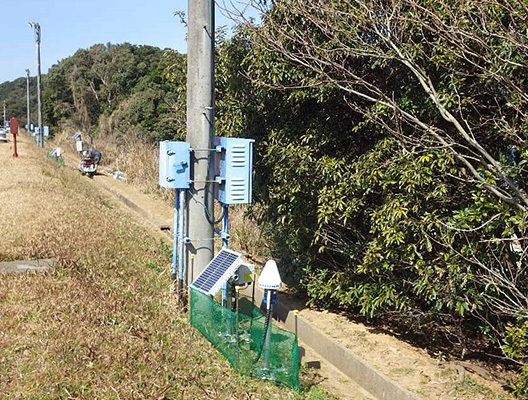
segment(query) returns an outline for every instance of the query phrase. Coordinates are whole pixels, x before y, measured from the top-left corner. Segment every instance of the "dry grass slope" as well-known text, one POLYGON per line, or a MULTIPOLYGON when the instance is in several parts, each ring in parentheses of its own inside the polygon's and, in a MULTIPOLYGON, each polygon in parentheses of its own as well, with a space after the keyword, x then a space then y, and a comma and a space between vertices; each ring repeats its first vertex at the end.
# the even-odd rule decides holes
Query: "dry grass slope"
POLYGON ((177 311, 173 297, 168 292, 170 259, 164 246, 153 239, 87 180, 70 170, 48 160, 27 139, 21 144, 20 159, 12 159, 6 146, 0 147, 0 202, 3 206, 0 215, 0 261, 33 258, 54 258, 57 269, 47 273, 28 275, 0 275, 0 398, 17 399, 275 399, 301 398, 299 394, 239 375, 219 355, 189 324, 186 315, 177 311))

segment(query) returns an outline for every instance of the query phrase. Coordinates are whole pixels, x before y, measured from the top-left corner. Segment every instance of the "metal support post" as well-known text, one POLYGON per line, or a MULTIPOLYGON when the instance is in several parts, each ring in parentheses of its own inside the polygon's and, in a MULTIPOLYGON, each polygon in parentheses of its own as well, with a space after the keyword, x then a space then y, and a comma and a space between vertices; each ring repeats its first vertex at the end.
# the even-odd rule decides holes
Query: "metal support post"
POLYGON ((180 202, 179 207, 180 216, 179 217, 179 235, 178 240, 179 244, 178 265, 178 294, 180 302, 184 301, 183 300, 183 292, 184 270, 184 260, 185 238, 185 221, 186 193, 186 189, 181 189, 178 197, 180 202))
POLYGON ((266 330, 264 334, 265 336, 262 352, 263 352, 263 360, 264 368, 270 370, 270 358, 271 344, 272 326, 272 322, 271 318, 273 315, 273 306, 272 302, 273 290, 267 290, 265 294, 267 303, 266 306, 267 311, 266 312, 267 318, 269 319, 268 323, 265 328, 266 330))
MULTIPOLYGON (((225 234, 222 240, 223 248, 228 248, 229 235, 228 218, 228 205, 222 205, 223 211, 223 220, 222 229, 221 233, 225 234)), ((222 288, 222 303, 225 307, 229 309, 231 301, 230 300, 230 286, 228 282, 225 282, 222 288)))
POLYGON ((229 230, 229 206, 227 205, 222 205, 223 211, 223 228, 224 236, 222 240, 223 240, 223 246, 224 248, 228 248, 229 244, 229 239, 230 235, 229 230))
POLYGON ((179 231, 180 203, 180 191, 177 189, 174 190, 175 199, 174 203, 173 226, 173 243, 172 266, 172 272, 171 277, 174 286, 177 278, 178 250, 179 231))
POLYGON ((27 103, 27 133, 31 133, 31 127, 30 108, 30 71, 31 70, 27 69, 25 70, 27 75, 26 79, 27 103))
POLYGON ((13 157, 18 157, 17 146, 17 134, 13 134, 13 157))
POLYGON ((40 49, 41 39, 41 28, 39 23, 32 22, 28 25, 34 28, 35 34, 36 51, 37 67, 37 90, 38 112, 39 140, 39 146, 44 148, 44 140, 43 123, 42 100, 41 77, 41 53, 40 49))

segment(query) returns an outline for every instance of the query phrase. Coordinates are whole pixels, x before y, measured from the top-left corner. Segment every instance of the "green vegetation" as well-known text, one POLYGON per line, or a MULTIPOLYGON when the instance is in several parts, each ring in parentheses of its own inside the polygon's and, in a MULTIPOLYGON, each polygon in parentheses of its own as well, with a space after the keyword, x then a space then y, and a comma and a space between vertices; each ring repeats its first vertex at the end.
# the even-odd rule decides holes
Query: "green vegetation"
MULTIPOLYGON (((528 55, 523 48, 528 41, 524 23, 528 5, 523 2, 447 2, 313 1, 281 0, 260 6, 265 18, 262 27, 245 26, 238 37, 224 46, 227 76, 232 77, 224 98, 219 95, 220 119, 229 120, 233 130, 258 138, 259 197, 265 208, 259 207, 260 222, 273 235, 275 251, 292 277, 308 294, 313 305, 345 309, 439 339, 444 331, 463 357, 469 350, 469 337, 485 334, 491 346, 501 343, 508 356, 522 363, 528 355, 527 326, 526 231, 528 200, 524 167, 527 161, 526 66, 528 55), (250 83, 241 82, 242 73, 250 78, 250 83)), ((519 396, 527 395, 524 375, 514 389, 519 396)))
MULTIPOLYGON (((256 204, 251 211, 292 284, 308 294, 311 303, 374 318, 430 339, 433 349, 444 335, 454 344, 450 351, 463 356, 470 350, 470 338, 483 337, 493 349, 525 366, 528 355, 528 303, 527 252, 528 180, 525 168, 528 158, 528 74, 527 31, 528 1, 428 1, 277 0, 257 2, 264 15, 262 26, 242 25, 234 38, 219 41, 217 49, 217 135, 252 137, 256 139, 256 204)), ((129 173, 132 181, 156 183, 155 140, 185 136, 185 56, 173 52, 125 44, 92 46, 60 62, 50 70, 45 87, 45 116, 47 124, 89 132, 115 166, 129 173), (140 176, 129 166, 142 164, 147 172, 140 176), (126 160, 127 154, 134 154, 134 162, 126 160)), ((528 396, 528 366, 513 387, 519 396, 528 396)))

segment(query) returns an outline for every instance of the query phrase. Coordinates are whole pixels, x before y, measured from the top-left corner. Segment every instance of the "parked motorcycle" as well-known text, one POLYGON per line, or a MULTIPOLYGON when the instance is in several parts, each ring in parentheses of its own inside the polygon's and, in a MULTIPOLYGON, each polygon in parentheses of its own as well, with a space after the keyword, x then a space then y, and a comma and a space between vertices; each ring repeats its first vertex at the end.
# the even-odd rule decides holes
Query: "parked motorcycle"
POLYGON ((90 150, 88 151, 84 151, 79 165, 79 169, 82 175, 86 175, 90 178, 94 176, 97 170, 98 165, 101 159, 101 153, 95 150, 90 150))

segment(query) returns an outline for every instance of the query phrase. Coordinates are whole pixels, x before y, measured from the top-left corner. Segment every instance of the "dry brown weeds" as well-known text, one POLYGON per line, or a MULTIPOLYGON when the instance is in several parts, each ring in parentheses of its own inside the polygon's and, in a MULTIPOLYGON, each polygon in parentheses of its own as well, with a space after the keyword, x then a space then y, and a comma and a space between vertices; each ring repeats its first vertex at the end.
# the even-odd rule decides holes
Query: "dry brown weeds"
POLYGON ((87 180, 81 180, 77 173, 45 159, 44 155, 27 138, 21 142, 18 159, 11 158, 7 147, 0 147, 0 202, 2 209, 0 216, 0 260, 53 257, 56 261, 56 269, 48 273, 27 275, 0 275, 0 398, 56 399, 61 398, 94 399, 238 399, 296 398, 296 393, 238 375, 199 334, 190 327, 186 315, 179 312, 169 291, 169 261, 164 246, 154 240, 87 180))

